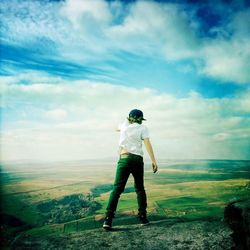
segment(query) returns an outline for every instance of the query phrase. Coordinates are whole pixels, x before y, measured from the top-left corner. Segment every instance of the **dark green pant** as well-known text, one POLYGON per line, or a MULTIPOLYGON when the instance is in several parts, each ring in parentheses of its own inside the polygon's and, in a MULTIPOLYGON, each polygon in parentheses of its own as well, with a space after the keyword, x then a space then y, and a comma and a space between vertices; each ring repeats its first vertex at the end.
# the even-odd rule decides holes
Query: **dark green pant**
POLYGON ((122 192, 124 191, 130 173, 132 173, 134 180, 134 186, 137 194, 138 210, 140 215, 146 213, 147 204, 146 195, 144 187, 144 165, 143 158, 140 156, 132 154, 121 156, 118 162, 117 166, 116 175, 114 183, 112 192, 111 192, 107 208, 107 215, 113 217, 117 207, 118 201, 122 192))

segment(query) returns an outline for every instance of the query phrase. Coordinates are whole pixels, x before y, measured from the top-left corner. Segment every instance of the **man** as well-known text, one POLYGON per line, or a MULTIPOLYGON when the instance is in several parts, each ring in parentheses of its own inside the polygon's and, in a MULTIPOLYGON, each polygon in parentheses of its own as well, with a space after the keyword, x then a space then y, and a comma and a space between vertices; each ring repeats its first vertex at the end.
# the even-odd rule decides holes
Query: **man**
POLYGON ((119 149, 120 147, 120 158, 117 165, 116 175, 112 191, 108 202, 106 216, 103 224, 103 228, 108 230, 112 228, 112 220, 115 214, 119 198, 121 194, 124 190, 126 183, 131 172, 134 178, 134 185, 137 196, 138 206, 138 218, 142 226, 149 223, 147 216, 147 210, 146 212, 147 204, 146 193, 144 187, 144 165, 143 158, 142 141, 144 141, 145 146, 152 162, 153 173, 157 173, 158 167, 154 155, 152 147, 150 142, 148 130, 146 126, 142 125, 142 121, 145 120, 143 116, 143 112, 137 109, 133 109, 129 114, 126 122, 122 124, 118 131, 120 132, 119 149))

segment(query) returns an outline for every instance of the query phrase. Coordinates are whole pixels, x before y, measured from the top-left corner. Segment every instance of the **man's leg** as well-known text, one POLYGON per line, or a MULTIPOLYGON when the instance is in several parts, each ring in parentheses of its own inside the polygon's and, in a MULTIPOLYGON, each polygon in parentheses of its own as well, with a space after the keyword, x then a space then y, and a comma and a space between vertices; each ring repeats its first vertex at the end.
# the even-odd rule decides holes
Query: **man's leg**
POLYGON ((147 225, 149 222, 147 218, 147 211, 146 213, 147 204, 146 193, 144 187, 144 166, 143 159, 138 158, 135 162, 132 173, 134 177, 135 185, 135 189, 137 194, 138 208, 138 218, 142 226, 143 225, 147 225))
POLYGON ((128 160, 126 157, 125 159, 121 159, 118 161, 116 175, 113 187, 113 189, 110 195, 109 201, 107 207, 107 211, 106 215, 112 217, 114 217, 114 214, 116 210, 119 198, 122 192, 123 192, 129 176, 130 174, 130 169, 128 165, 128 160))
POLYGON ((144 187, 144 166, 143 159, 138 158, 138 159, 135 160, 132 170, 132 174, 134 178, 134 182, 135 190, 137 194, 137 198, 139 215, 141 214, 146 215, 147 202, 146 193, 144 187))

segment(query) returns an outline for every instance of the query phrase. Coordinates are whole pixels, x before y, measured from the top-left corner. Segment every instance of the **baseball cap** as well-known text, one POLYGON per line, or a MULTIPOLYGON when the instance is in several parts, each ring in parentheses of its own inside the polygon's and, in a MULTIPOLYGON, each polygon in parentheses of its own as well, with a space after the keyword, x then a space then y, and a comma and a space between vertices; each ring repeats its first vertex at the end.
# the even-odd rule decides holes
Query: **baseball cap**
POLYGON ((130 117, 138 119, 136 118, 142 118, 142 120, 147 120, 143 118, 143 112, 142 111, 137 109, 134 109, 130 111, 129 116, 130 117))

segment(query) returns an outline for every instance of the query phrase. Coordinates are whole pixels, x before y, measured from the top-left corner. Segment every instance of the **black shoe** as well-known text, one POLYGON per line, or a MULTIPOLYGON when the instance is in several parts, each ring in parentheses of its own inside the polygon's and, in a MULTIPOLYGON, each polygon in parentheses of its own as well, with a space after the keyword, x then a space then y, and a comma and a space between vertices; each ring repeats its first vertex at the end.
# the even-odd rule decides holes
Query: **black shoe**
POLYGON ((112 217, 107 216, 104 220, 103 227, 104 229, 109 230, 112 228, 112 217))
POLYGON ((149 224, 149 220, 148 220, 146 215, 138 215, 138 220, 139 218, 140 223, 142 226, 147 225, 149 224))

